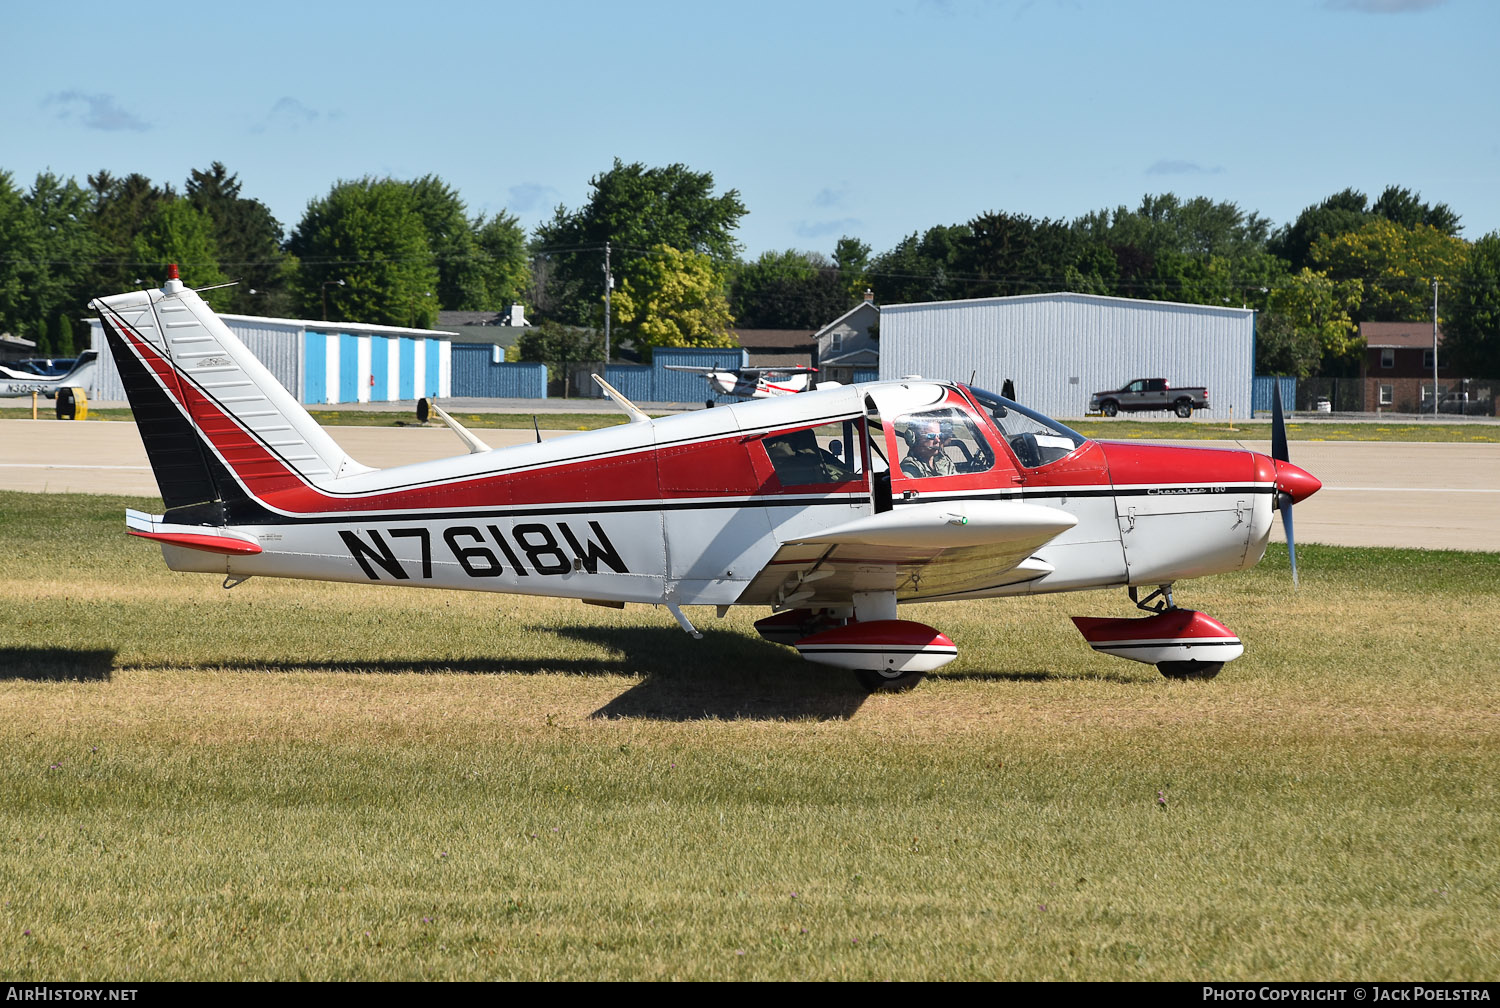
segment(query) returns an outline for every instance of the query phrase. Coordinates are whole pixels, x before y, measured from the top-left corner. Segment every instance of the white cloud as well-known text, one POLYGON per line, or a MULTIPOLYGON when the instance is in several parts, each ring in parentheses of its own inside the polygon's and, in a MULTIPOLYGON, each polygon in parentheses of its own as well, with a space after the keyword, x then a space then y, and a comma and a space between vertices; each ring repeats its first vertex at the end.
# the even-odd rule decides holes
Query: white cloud
POLYGON ((323 114, 306 106, 293 97, 282 97, 276 101, 267 115, 262 121, 251 128, 253 133, 263 133, 269 130, 297 130, 304 126, 309 126, 324 118, 323 114))
POLYGON ((544 184, 530 182, 509 187, 508 192, 507 209, 517 213, 526 213, 537 209, 554 205, 560 195, 556 189, 544 184))
POLYGON ((835 207, 843 205, 847 198, 849 190, 848 182, 844 182, 837 187, 825 187, 816 194, 813 199, 813 205, 821 207, 835 207))
POLYGON ((795 227, 795 233, 801 238, 820 238, 835 234, 847 234, 858 230, 862 225, 862 221, 855 218, 840 218, 831 220, 817 221, 799 221, 795 227))
POLYGON ((104 131, 145 131, 151 129, 151 125, 118 105, 113 96, 104 94, 86 94, 76 91, 53 93, 45 99, 44 105, 62 106, 58 117, 69 121, 76 118, 86 128, 104 131))
POLYGON ((1155 175, 1219 174, 1224 173, 1224 168, 1218 166, 1206 167, 1196 162, 1178 159, 1160 159, 1146 169, 1146 174, 1155 175))

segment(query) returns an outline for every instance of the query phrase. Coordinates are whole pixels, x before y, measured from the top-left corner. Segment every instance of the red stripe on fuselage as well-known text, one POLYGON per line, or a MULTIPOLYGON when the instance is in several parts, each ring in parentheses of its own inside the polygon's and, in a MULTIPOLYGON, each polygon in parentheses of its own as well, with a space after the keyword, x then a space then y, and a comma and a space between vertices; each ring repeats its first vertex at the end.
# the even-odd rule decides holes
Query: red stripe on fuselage
POLYGON ((1109 477, 1116 487, 1239 484, 1255 482, 1257 478, 1256 454, 1247 450, 1157 445, 1132 442, 1101 442, 1108 462, 1109 477))
POLYGON ((116 317, 115 327, 252 496, 274 509, 299 514, 351 511, 425 511, 536 505, 674 500, 793 493, 805 496, 810 487, 780 489, 755 470, 749 447, 760 435, 729 434, 702 441, 661 447, 648 446, 613 456, 537 467, 515 472, 460 478, 402 490, 330 495, 309 484, 146 342, 116 317))

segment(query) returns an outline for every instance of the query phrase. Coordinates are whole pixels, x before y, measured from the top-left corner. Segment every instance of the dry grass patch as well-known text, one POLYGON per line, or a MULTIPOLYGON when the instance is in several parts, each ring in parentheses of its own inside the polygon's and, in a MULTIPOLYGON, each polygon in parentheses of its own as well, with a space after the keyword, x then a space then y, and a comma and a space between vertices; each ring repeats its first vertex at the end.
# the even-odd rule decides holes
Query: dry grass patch
POLYGON ((1495 974, 1500 876, 1490 852, 1500 826, 1499 686, 1475 643, 1500 615, 1500 557, 1305 547, 1302 591, 1291 594, 1281 551, 1255 571, 1182 585, 1178 600, 1221 616, 1250 648, 1213 683, 1169 683, 1150 668, 1093 655, 1066 621, 1067 614, 1127 614, 1120 593, 932 606, 921 613, 959 641, 963 657, 910 695, 863 697, 845 674, 809 665, 752 635, 753 612, 700 620, 707 638, 694 643, 659 609, 603 610, 566 601, 257 580, 225 593, 211 577, 164 572, 153 549, 119 534, 120 501, 0 494, 0 840, 0 970, 8 975, 130 978, 1257 979, 1478 979, 1495 974))

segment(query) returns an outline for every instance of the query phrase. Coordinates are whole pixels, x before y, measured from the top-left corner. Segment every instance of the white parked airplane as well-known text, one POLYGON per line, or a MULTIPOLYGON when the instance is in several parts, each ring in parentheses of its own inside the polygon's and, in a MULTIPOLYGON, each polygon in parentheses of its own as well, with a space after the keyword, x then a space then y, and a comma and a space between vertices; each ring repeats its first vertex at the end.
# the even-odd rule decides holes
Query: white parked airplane
POLYGON ((756 626, 765 638, 793 646, 808 660, 853 669, 871 689, 903 689, 957 655, 953 640, 901 612, 916 603, 1105 588, 1124 588, 1144 617, 1074 619, 1095 650, 1157 665, 1166 676, 1207 678, 1244 648, 1221 622, 1173 603, 1174 581, 1254 566, 1265 550, 1277 510, 1292 541, 1291 505, 1319 489, 1319 480, 1288 462, 1278 409, 1271 457, 1244 450, 1094 441, 996 394, 954 383, 919 379, 849 385, 651 420, 630 406, 631 422, 540 443, 490 450, 474 439, 467 454, 377 471, 350 458, 200 299, 173 276, 164 286, 95 300, 165 503, 163 515, 127 511, 127 531, 159 543, 169 568, 221 574, 227 586, 261 576, 562 596, 609 605, 664 604, 688 633, 699 636, 680 607, 752 605, 774 610, 756 626))
POLYGON ((810 377, 817 369, 810 367, 744 367, 733 369, 724 369, 683 365, 664 365, 665 369, 700 374, 707 380, 711 388, 717 393, 744 399, 756 399, 800 393, 807 390, 810 377))
POLYGON ((98 353, 92 349, 82 352, 74 365, 66 374, 56 377, 44 377, 0 366, 0 398, 28 396, 35 392, 50 398, 55 398, 58 388, 81 387, 91 392, 98 353))

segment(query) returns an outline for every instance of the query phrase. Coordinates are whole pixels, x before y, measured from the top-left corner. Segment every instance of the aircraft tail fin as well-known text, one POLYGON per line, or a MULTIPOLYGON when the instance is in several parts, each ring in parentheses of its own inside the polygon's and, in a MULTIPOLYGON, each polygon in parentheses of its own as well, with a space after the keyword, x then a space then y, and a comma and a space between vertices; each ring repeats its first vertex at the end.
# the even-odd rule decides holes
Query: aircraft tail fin
POLYGON ((60 387, 70 387, 85 384, 90 379, 97 364, 98 352, 92 349, 88 349, 79 354, 72 368, 61 378, 60 387))
POLYGON ((210 505, 222 505, 301 484, 320 484, 370 468, 354 462, 198 296, 176 279, 176 268, 160 290, 144 290, 97 299, 90 303, 98 312, 169 514, 179 509, 210 505))

